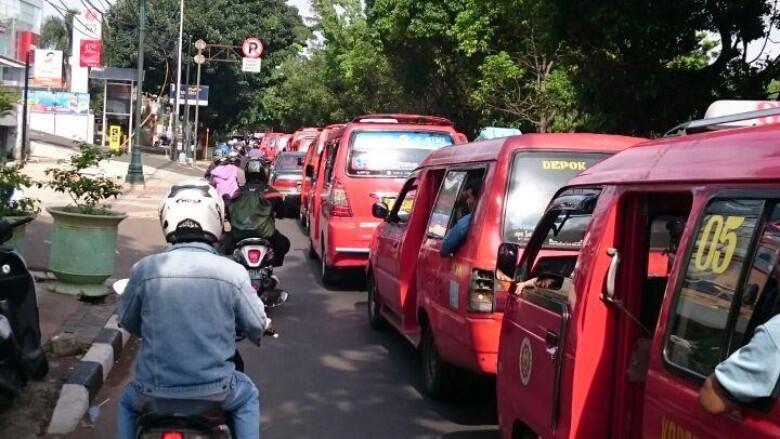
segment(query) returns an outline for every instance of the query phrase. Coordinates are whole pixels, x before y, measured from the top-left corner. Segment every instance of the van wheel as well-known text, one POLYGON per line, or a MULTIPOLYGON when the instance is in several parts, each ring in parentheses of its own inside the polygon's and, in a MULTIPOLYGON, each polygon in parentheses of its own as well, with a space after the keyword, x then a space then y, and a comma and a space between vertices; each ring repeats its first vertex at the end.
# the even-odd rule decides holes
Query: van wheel
POLYGON ((372 275, 369 275, 367 282, 367 298, 368 318, 370 327, 375 330, 380 331, 385 329, 387 322, 380 312, 381 306, 377 299, 377 288, 376 283, 372 275))
POLYGON ((324 285, 328 286, 332 285, 336 282, 338 277, 338 273, 337 269, 332 266, 328 265, 326 257, 325 249, 323 247, 320 259, 321 261, 321 279, 324 285))
POLYGON ((427 395, 434 399, 440 399, 445 395, 447 388, 447 383, 450 373, 450 366, 442 360, 437 349, 431 328, 427 324, 423 329, 421 344, 421 358, 424 389, 427 395))
POLYGON ((314 260, 318 259, 318 255, 314 249, 314 245, 312 240, 310 238, 309 240, 308 257, 313 260, 314 260))

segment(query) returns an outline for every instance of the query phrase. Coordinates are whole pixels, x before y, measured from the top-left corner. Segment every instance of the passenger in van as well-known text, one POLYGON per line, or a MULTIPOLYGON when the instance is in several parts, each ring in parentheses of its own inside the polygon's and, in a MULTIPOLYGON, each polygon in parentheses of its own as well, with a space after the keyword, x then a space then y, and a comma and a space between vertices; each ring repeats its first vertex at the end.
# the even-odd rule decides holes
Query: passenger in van
POLYGON ((471 223, 472 215, 477 204, 479 194, 481 187, 481 180, 472 179, 468 182, 462 192, 465 203, 466 212, 445 235, 441 246, 440 253, 443 256, 449 256, 455 253, 462 244, 466 240, 471 223))
POLYGON ((780 341, 780 315, 776 315, 763 325, 757 327, 750 342, 735 352, 728 358, 717 366, 714 373, 707 378, 700 391, 699 401, 704 410, 713 414, 718 414, 733 411, 741 405, 750 403, 765 398, 776 397, 780 388, 780 349, 778 345, 780 341))

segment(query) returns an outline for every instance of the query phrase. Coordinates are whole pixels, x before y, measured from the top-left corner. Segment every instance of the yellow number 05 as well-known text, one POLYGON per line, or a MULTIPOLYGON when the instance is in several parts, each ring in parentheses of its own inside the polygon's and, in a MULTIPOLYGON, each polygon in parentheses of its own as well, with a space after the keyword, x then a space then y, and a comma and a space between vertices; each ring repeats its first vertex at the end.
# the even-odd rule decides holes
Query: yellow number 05
POLYGON ((730 216, 725 218, 720 215, 712 215, 706 223, 698 244, 698 249, 695 256, 695 266, 698 271, 710 271, 716 274, 723 274, 729 266, 734 255, 738 239, 736 231, 744 222, 745 218, 737 216, 730 216))

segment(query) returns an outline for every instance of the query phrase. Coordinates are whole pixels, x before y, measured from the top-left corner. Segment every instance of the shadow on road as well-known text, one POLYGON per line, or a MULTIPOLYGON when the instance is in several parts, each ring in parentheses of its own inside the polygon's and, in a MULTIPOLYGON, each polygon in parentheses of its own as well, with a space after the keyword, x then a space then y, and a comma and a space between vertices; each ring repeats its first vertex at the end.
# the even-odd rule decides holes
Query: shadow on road
POLYGON ((293 243, 292 250, 279 274, 283 286, 291 292, 291 299, 284 307, 274 310, 273 318, 282 338, 268 342, 259 350, 242 345, 242 354, 247 361, 248 372, 260 387, 263 399, 263 437, 305 438, 314 437, 421 437, 483 438, 496 436, 495 380, 464 373, 456 375, 458 391, 449 401, 437 402, 422 396, 418 353, 406 340, 393 331, 375 332, 368 327, 365 305, 365 277, 361 272, 349 273, 342 287, 326 291, 319 282, 319 262, 307 258, 308 242, 291 222, 284 222, 280 227, 293 243))

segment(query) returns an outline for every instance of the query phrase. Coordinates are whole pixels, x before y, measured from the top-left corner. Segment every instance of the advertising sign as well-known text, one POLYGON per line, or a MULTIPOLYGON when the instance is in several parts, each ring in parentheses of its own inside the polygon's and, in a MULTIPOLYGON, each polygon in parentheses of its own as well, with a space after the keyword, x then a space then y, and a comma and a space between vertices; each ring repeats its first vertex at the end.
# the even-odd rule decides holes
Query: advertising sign
POLYGON ((40 79, 56 79, 58 80, 62 78, 63 55, 62 51, 56 50, 52 50, 36 49, 34 62, 33 77, 40 79))
POLYGON ((30 111, 37 112, 47 112, 73 114, 88 114, 90 110, 89 106, 90 102, 89 94, 85 93, 57 92, 41 90, 30 90, 28 93, 28 99, 27 101, 30 111))
POLYGON ((121 147, 121 141, 122 131, 121 126, 117 125, 111 125, 109 128, 109 150, 114 151, 118 151, 121 147))
POLYGON ((102 63, 102 40, 80 40, 80 67, 100 67, 102 63))

